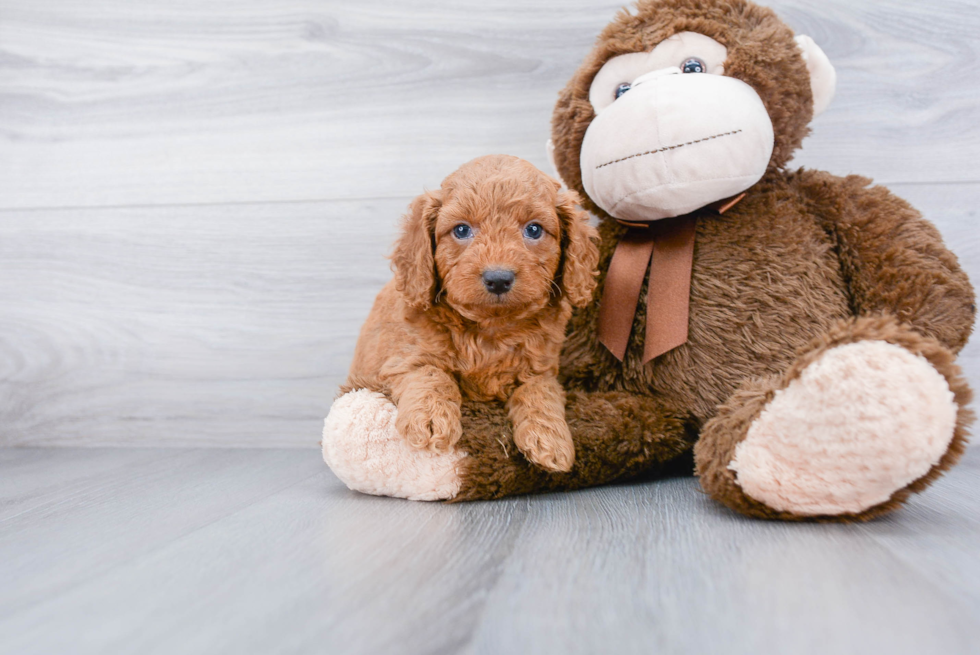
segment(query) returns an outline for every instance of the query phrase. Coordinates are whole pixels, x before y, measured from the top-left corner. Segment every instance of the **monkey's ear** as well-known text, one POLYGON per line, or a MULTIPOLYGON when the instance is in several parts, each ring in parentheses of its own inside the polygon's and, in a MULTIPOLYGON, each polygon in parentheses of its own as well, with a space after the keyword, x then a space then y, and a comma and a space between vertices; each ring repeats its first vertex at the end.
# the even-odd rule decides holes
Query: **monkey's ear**
POLYGON ((556 208, 561 224, 562 263, 560 287, 574 307, 585 307, 591 302, 593 292, 596 286, 596 269, 599 257, 598 246, 598 232, 588 223, 588 214, 577 208, 580 198, 574 191, 564 191, 559 193, 556 208))
POLYGON ((396 289, 406 300, 410 306, 424 310, 430 308, 434 302, 436 293, 436 275, 434 257, 434 226, 441 204, 441 194, 437 192, 426 192, 414 199, 402 220, 402 232, 391 256, 392 266, 395 276, 396 289))
POLYGON ((815 117, 823 112, 830 104, 834 96, 836 88, 836 71, 825 53, 814 41, 811 37, 804 35, 796 36, 796 41, 802 51, 810 76, 813 99, 813 112, 815 117))

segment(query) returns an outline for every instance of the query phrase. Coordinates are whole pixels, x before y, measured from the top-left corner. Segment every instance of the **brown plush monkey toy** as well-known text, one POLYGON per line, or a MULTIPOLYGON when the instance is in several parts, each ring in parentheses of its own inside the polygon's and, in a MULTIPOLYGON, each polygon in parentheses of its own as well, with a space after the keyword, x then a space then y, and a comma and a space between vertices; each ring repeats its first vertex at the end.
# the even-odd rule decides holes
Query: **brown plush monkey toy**
POLYGON ((905 202, 864 178, 785 168, 815 113, 826 108, 834 92, 834 68, 810 38, 795 35, 771 11, 744 0, 640 0, 634 12, 621 11, 561 93, 553 116, 551 151, 558 173, 601 221, 600 284, 590 305, 573 315, 562 355, 561 378, 567 392, 567 417, 576 447, 573 471, 554 475, 530 464, 513 444, 505 408, 494 403, 463 404, 464 436, 452 454, 412 450, 394 430, 394 406, 374 390, 355 390, 337 399, 326 422, 323 445, 326 462, 353 490, 408 498, 469 500, 596 485, 660 470, 693 455, 701 485, 713 498, 748 516, 785 519, 867 519, 893 510, 955 463, 965 445, 971 393, 953 360, 970 335, 976 311, 972 286, 934 227, 905 202))

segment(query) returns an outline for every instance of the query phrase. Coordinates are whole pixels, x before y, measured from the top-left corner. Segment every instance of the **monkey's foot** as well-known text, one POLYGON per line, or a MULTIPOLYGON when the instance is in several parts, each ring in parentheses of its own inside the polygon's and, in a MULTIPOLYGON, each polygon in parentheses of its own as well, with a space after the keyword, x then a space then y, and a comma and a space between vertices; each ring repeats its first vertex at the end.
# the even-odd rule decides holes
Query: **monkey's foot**
POLYGON ((965 426, 972 416, 965 406, 970 394, 949 353, 933 341, 917 336, 921 350, 901 346, 903 334, 892 339, 847 341, 847 336, 811 352, 786 374, 745 384, 704 428, 696 452, 702 485, 712 496, 736 510, 759 517, 788 519, 812 517, 866 519, 897 508, 911 492, 920 491, 956 461, 965 444, 965 426))
POLYGON ((452 499, 459 492, 460 482, 456 464, 466 456, 463 452, 439 453, 415 449, 396 430, 397 407, 382 394, 362 389, 347 393, 334 402, 324 424, 322 447, 324 460, 338 478, 352 490, 367 494, 428 501, 452 499))
POLYGON ((735 474, 737 483, 747 495, 777 510, 807 515, 858 513, 888 500, 891 495, 927 473, 945 453, 952 438, 958 409, 945 379, 927 361, 900 347, 880 340, 847 344, 828 351, 785 388, 778 391, 749 428, 728 466, 735 474))

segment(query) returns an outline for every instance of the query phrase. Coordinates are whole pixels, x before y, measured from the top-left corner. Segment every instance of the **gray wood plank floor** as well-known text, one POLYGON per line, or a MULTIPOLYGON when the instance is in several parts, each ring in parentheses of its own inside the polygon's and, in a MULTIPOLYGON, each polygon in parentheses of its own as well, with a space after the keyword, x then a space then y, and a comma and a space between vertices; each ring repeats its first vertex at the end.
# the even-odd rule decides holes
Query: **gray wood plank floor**
MULTIPOLYGON (((224 0, 219 3, 0 0, 0 441, 0 445, 128 445, 313 447, 371 299, 389 276, 385 259, 398 217, 412 197, 473 156, 507 151, 547 168, 543 150, 554 99, 599 32, 623 3, 603 0, 416 0, 224 0)), ((980 9, 973 0, 774 0, 769 2, 796 31, 812 35, 834 61, 839 73, 838 99, 816 123, 796 163, 841 174, 858 172, 888 184, 934 220, 973 278, 980 281, 980 230, 975 219, 980 180, 980 9)), ((980 346, 973 342, 961 358, 974 387, 980 388, 980 346)))
POLYGON ((0 654, 41 653, 718 653, 891 653, 976 653, 980 636, 980 451, 971 449, 963 463, 898 514, 862 526, 760 523, 735 516, 704 497, 690 477, 630 484, 571 493, 457 505, 427 504, 364 496, 348 491, 310 450, 172 449, 4 449, 0 458, 0 654))

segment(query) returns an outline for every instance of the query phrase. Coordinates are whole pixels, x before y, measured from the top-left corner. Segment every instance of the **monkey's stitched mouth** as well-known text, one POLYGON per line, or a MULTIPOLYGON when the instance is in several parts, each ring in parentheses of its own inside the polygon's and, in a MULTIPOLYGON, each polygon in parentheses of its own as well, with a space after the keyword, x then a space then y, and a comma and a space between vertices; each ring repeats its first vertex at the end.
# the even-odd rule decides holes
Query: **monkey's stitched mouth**
POLYGON ((600 168, 631 159, 663 152, 680 148, 691 145, 740 133, 744 130, 741 129, 735 130, 675 145, 662 147, 657 149, 635 154, 607 162, 596 166, 596 171, 600 168))

